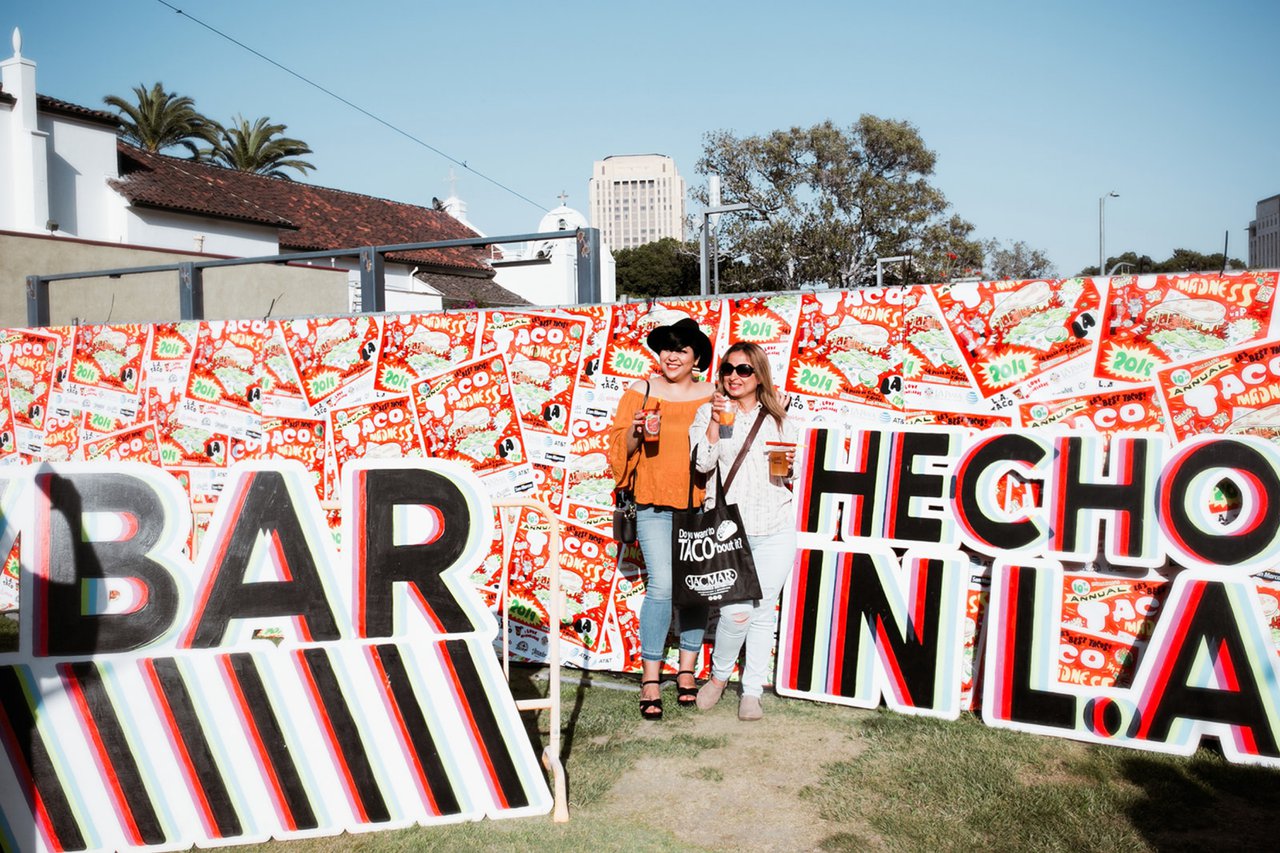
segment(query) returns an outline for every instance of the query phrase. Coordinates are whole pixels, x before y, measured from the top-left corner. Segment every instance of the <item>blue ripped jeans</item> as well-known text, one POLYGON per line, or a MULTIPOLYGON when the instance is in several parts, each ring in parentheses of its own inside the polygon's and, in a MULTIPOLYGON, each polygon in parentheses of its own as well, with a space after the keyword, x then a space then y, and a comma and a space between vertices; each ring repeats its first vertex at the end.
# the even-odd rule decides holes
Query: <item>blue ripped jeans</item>
MULTIPOLYGON (((650 661, 663 661, 672 615, 672 567, 673 511, 646 507, 637 511, 637 539, 643 554, 647 574, 645 596, 640 613, 641 658, 650 661)), ((683 608, 680 612, 680 650, 697 652, 701 649, 707 618, 706 607, 696 608, 683 608)))
POLYGON ((742 695, 760 696, 769 674, 770 659, 776 638, 778 601, 783 588, 791 574, 796 556, 796 535, 794 531, 787 530, 763 536, 747 536, 763 594, 761 601, 728 604, 721 607, 712 659, 712 676, 721 681, 727 681, 745 643, 745 661, 741 675, 742 695))

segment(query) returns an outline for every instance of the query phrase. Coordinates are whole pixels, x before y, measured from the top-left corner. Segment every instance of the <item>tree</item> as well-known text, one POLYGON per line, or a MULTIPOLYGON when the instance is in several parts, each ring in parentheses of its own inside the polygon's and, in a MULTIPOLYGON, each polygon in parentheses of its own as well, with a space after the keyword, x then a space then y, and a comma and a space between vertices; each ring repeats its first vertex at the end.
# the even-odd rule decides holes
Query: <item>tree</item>
MULTIPOLYGON (((912 268, 944 270, 952 254, 971 253, 975 246, 967 238, 973 227, 958 217, 942 219, 949 205, 940 190, 929 184, 936 158, 910 123, 863 115, 846 131, 829 120, 807 128, 796 127, 741 139, 728 131, 714 131, 704 136, 704 152, 696 167, 700 174, 720 174, 725 199, 751 205, 749 210, 724 216, 720 224, 721 245, 730 256, 746 259, 757 290, 794 289, 805 283, 822 282, 839 288, 865 283, 873 278, 876 257, 911 255, 920 262, 912 268)), ((699 189, 694 195, 707 204, 706 189, 699 189)))
POLYGON ((932 223, 924 230, 920 243, 923 250, 912 256, 910 269, 890 268, 882 278, 887 283, 931 282, 943 282, 958 278, 980 277, 983 259, 983 244, 972 236, 974 226, 959 216, 953 214, 949 219, 932 223))
POLYGON ((697 294, 700 288, 698 246, 668 237, 632 248, 614 250, 616 290, 618 294, 646 298, 656 298, 697 294))
MULTIPOLYGON (((1114 271, 1119 274, 1206 272, 1235 269, 1242 270, 1246 268, 1245 262, 1237 258, 1229 258, 1224 266, 1224 253, 1205 254, 1177 247, 1167 259, 1157 262, 1147 255, 1139 256, 1131 251, 1107 258, 1106 267, 1108 272, 1114 271)), ((1093 276, 1098 274, 1098 266, 1089 266, 1080 271, 1080 276, 1093 276)))
POLYGON ((271 124, 268 117, 258 118, 252 125, 238 114, 230 127, 220 128, 219 137, 207 153, 213 161, 233 169, 275 177, 291 179, 282 169, 294 169, 305 175, 307 171, 315 168, 313 164, 296 158, 302 155, 312 153, 312 149, 300 140, 283 136, 287 126, 283 124, 271 124))
POLYGON ((157 82, 148 90, 142 84, 133 88, 135 100, 131 102, 115 95, 104 96, 104 102, 118 111, 124 130, 123 139, 151 152, 161 152, 166 149, 178 147, 186 149, 193 159, 201 159, 202 153, 196 142, 217 143, 220 125, 197 111, 192 98, 165 91, 162 83, 157 82))
POLYGON ((991 239, 982 244, 986 255, 985 277, 991 280, 1036 279, 1055 277, 1057 273, 1044 251, 1032 248, 1022 241, 1013 242, 1007 247, 1003 246, 999 240, 991 239))

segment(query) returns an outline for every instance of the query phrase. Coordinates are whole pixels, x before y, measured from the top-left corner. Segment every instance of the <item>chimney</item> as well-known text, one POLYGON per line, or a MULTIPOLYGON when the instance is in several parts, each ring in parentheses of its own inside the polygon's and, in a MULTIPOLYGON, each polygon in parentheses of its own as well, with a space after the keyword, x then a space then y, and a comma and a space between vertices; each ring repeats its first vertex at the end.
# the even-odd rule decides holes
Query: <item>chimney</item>
POLYGON ((1 227, 44 234, 49 218, 47 163, 48 135, 38 129, 35 76, 36 64, 21 55, 21 34, 15 27, 12 37, 14 55, 0 64, 0 78, 5 92, 16 99, 9 121, 9 162, 0 163, 0 169, 12 191, 12 207, 7 211, 0 210, 5 220, 1 227))

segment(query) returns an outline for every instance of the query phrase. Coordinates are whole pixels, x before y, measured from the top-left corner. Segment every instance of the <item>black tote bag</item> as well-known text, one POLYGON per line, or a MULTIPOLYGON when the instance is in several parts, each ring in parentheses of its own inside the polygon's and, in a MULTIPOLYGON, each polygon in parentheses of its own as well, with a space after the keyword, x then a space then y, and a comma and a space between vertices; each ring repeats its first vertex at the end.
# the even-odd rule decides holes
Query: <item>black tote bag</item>
POLYGON ((737 507, 727 501, 727 487, 732 481, 765 416, 762 411, 753 426, 730 471, 728 480, 721 482, 718 464, 716 468, 717 502, 712 509, 692 508, 675 512, 673 519, 672 571, 673 575, 673 604, 678 607, 716 605, 762 599, 762 592, 746 533, 737 507))

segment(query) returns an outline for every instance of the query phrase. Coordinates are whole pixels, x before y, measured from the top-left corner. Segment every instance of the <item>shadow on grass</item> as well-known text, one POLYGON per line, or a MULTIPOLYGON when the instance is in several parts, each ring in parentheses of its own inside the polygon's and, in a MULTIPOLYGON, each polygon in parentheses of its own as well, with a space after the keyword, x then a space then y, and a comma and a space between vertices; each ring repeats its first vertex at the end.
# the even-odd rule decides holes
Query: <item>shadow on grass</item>
MULTIPOLYGON (((572 799, 573 777, 570 761, 588 690, 593 685, 592 672, 567 669, 562 671, 560 760, 565 770, 567 788, 572 799), (573 680, 577 681, 571 704, 565 707, 563 686, 573 680)), ((513 697, 517 699, 540 698, 546 697, 550 679, 538 678, 547 671, 545 666, 512 664, 509 683, 513 697)), ((548 712, 537 713, 523 712, 521 718, 526 732, 534 749, 540 760, 549 740, 548 729, 550 716, 548 712)))
POLYGON ((1133 827, 1145 838, 1152 849, 1160 851, 1201 850, 1225 847, 1241 850, 1275 849, 1274 816, 1280 812, 1280 773, 1271 769, 1230 764, 1217 751, 1202 749, 1192 758, 1177 762, 1143 756, 1128 758, 1120 763, 1126 778, 1142 790, 1143 796, 1129 807, 1129 816, 1133 827))

